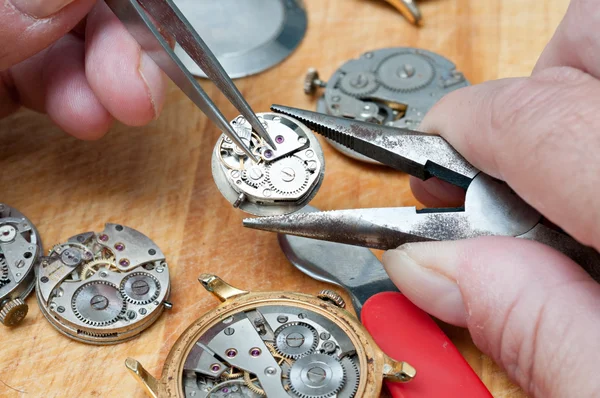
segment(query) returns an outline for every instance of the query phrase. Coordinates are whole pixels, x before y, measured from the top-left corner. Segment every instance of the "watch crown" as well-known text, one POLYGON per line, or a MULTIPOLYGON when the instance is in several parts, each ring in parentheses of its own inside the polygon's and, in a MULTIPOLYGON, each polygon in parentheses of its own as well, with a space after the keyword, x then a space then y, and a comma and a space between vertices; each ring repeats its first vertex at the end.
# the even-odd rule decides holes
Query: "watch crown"
POLYGON ((24 319, 28 312, 28 305, 21 300, 23 299, 17 298, 10 301, 4 305, 0 311, 0 321, 6 326, 14 326, 21 322, 24 319))
POLYGON ((315 68, 309 68, 305 77, 304 86, 304 93, 308 95, 313 95, 318 87, 325 87, 327 82, 320 80, 318 72, 315 68))
POLYGON ((336 292, 328 289, 323 289, 325 290, 320 291, 318 295, 316 296, 323 300, 328 301, 341 308, 345 308, 346 306, 345 300, 336 292))

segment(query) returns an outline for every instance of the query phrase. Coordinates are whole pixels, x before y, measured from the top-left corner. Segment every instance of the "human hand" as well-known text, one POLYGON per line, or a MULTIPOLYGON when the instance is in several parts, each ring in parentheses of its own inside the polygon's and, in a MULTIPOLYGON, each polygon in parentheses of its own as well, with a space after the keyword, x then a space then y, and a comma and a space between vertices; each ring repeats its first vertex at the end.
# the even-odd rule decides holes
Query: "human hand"
POLYGON ((69 133, 81 139, 97 139, 105 134, 115 119, 132 126, 143 125, 158 117, 164 101, 166 84, 163 73, 130 35, 125 28, 103 1, 89 0, 3 0, 0 14, 0 118, 12 113, 22 105, 40 112, 46 112, 57 125, 69 133))
MULTIPOLYGON (((387 272, 404 294, 422 308, 443 321, 468 328, 477 346, 497 362, 531 397, 583 397, 600 396, 600 383, 597 366, 600 349, 600 286, 570 259, 551 248, 532 241, 503 237, 487 237, 454 242, 412 243, 386 253, 383 259, 387 272)), ((505 181, 526 201, 582 243, 600 250, 600 161, 597 154, 600 143, 600 5, 594 0, 573 0, 566 16, 529 77, 496 81, 466 88, 448 95, 431 110, 421 126, 426 131, 443 135, 461 154, 482 171, 505 181)), ((459 192, 438 180, 423 182, 411 181, 415 195, 428 206, 455 205, 463 199, 459 192)))

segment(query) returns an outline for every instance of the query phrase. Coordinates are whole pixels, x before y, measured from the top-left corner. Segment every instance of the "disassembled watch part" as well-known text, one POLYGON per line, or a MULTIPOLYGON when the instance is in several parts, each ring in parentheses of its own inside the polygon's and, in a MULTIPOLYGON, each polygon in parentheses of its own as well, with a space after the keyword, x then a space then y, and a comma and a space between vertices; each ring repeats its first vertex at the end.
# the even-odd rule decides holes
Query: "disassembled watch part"
MULTIPOLYGON (((383 379, 400 382, 410 381, 416 374, 415 369, 405 362, 397 362, 384 355, 355 317, 331 302, 303 294, 287 292, 273 292, 253 293, 237 289, 214 275, 204 274, 199 278, 204 287, 224 303, 194 322, 178 339, 167 358, 160 381, 155 379, 134 359, 128 358, 125 364, 152 397, 193 397, 197 398, 238 397, 346 398, 379 396, 383 379)), ((330 299, 339 303, 344 301, 331 290, 324 294, 330 299)))
POLYGON ((158 319, 164 309, 172 307, 168 301, 170 290, 169 270, 163 253, 154 242, 141 233, 131 228, 116 224, 106 224, 104 231, 100 233, 88 232, 71 237, 66 243, 60 244, 51 249, 48 257, 42 257, 37 274, 36 292, 41 311, 51 324, 59 331, 67 336, 80 341, 93 344, 115 344, 134 338, 158 319))
POLYGON ((5 204, 0 203, 0 322, 6 326, 14 326, 20 323, 28 313, 28 306, 25 302, 26 297, 30 294, 35 285, 35 263, 43 251, 40 237, 36 229, 29 219, 17 210, 5 204))
POLYGON ((276 148, 270 148, 252 129, 248 121, 240 115, 230 123, 238 135, 249 147, 259 160, 256 164, 224 135, 219 138, 212 155, 212 171, 215 182, 220 191, 233 206, 251 214, 262 216, 286 214, 294 212, 305 206, 316 194, 323 180, 325 164, 322 148, 311 130, 295 119, 274 113, 258 113, 258 118, 264 125, 276 144, 276 148))
MULTIPOLYGON (((432 106, 447 93, 470 84, 450 60, 430 51, 405 47, 381 49, 364 53, 359 59, 351 60, 342 65, 327 82, 322 81, 315 69, 310 69, 305 77, 304 92, 309 95, 314 94, 320 86, 326 90, 317 103, 317 112, 401 128, 416 129, 432 106)), ((328 141, 341 152, 356 159, 371 163, 378 163, 330 140, 328 141)))
POLYGON ((421 23, 422 18, 421 13, 416 3, 416 0, 384 0, 394 7, 411 23, 417 25, 421 23))
MULTIPOLYGON (((304 38, 307 27, 307 17, 302 0, 270 0, 250 1, 228 0, 173 0, 194 28, 206 42, 230 77, 237 78, 259 73, 280 63, 294 51, 304 38)), ((182 58, 185 65, 194 76, 206 77, 205 72, 177 45, 174 52, 182 58)))

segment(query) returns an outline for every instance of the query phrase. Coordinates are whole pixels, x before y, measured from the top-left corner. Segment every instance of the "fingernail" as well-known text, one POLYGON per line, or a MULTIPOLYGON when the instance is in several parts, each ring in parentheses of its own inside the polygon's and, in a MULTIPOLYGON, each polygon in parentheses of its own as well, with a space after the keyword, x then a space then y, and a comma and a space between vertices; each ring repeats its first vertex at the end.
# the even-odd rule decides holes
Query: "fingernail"
POLYGON ((141 51, 139 72, 147 88, 154 113, 154 119, 158 118, 160 111, 160 104, 163 102, 158 100, 159 96, 162 92, 160 87, 158 87, 153 83, 162 81, 161 71, 147 53, 143 51, 141 51))
POLYGON ((10 0, 14 7, 21 12, 37 19, 46 18, 56 13, 74 1, 75 0, 10 0))
POLYGON ((463 298, 458 284, 454 276, 454 270, 451 263, 434 263, 430 257, 439 258, 438 256, 431 256, 427 253, 436 246, 432 247, 425 243, 409 244, 383 254, 383 263, 388 274, 392 280, 406 296, 418 306, 447 322, 462 324, 466 318, 463 298))

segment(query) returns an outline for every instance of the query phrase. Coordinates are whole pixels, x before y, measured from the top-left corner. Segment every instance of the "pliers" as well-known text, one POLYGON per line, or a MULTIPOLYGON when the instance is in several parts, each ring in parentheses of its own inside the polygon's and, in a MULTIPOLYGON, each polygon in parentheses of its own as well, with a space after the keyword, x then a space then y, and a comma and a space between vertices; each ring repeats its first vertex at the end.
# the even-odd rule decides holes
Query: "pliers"
POLYGON ((448 209, 428 209, 418 210, 414 207, 400 207, 342 210, 247 219, 243 221, 245 227, 384 250, 394 249, 407 242, 439 240, 456 240, 484 236, 508 236, 536 241, 552 247, 568 256, 583 267, 595 279, 600 282, 600 255, 595 249, 582 245, 564 232, 545 225, 541 214, 522 199, 504 182, 496 179, 475 168, 441 136, 326 115, 319 113, 273 104, 272 110, 295 118, 316 132, 363 155, 423 180, 436 177, 466 190, 464 207, 448 209))

